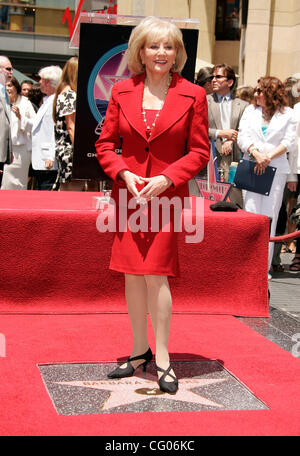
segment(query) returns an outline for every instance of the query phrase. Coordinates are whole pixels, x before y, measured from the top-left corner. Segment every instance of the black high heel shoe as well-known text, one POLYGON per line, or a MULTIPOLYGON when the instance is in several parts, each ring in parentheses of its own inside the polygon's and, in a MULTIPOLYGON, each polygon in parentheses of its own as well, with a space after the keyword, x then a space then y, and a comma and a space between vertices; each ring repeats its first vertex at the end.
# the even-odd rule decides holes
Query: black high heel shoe
POLYGON ((145 373, 147 364, 152 360, 153 355, 151 350, 150 348, 142 355, 133 357, 129 357, 127 360, 127 366, 124 368, 118 367, 111 372, 107 375, 110 378, 121 378, 128 377, 132 376, 134 372, 138 367, 143 366, 143 370, 145 373), (132 366, 131 361, 140 360, 138 359, 142 359, 145 361, 135 368, 132 366))
POLYGON ((161 390, 170 394, 174 394, 177 392, 178 388, 178 380, 174 375, 170 374, 171 369, 171 365, 165 370, 156 365, 156 369, 159 371, 163 372, 163 375, 160 377, 158 382, 161 390), (168 376, 168 375, 174 379, 174 381, 173 382, 169 382, 165 381, 166 376, 168 376))

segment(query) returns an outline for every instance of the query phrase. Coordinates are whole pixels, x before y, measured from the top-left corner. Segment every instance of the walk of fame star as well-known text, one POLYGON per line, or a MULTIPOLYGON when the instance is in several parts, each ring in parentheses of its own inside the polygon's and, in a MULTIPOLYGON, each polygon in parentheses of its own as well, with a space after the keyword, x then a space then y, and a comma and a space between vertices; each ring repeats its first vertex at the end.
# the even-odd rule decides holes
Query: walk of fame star
MULTIPOLYGON (((101 407, 101 411, 108 410, 119 406, 123 406, 127 404, 132 404, 143 400, 152 398, 157 396, 157 382, 133 376, 129 378, 114 380, 82 381, 56 382, 56 383, 69 386, 90 388, 109 391, 111 393, 109 397, 101 407), (144 390, 145 395, 141 396, 141 390, 144 390)), ((212 384, 226 381, 228 379, 183 379, 179 379, 179 390, 175 395, 165 394, 158 394, 159 398, 176 401, 189 402, 195 404, 199 404, 222 408, 223 405, 210 400, 191 390, 193 389, 212 384)))
POLYGON ((266 409, 267 407, 217 361, 213 360, 205 361, 173 361, 173 366, 179 381, 179 388, 175 396, 163 392, 159 389, 156 368, 151 362, 145 374, 139 368, 132 377, 120 379, 108 379, 107 374, 112 368, 111 363, 91 363, 49 364, 39 365, 45 386, 58 413, 66 415, 160 412, 174 412, 212 410, 249 410, 266 409))

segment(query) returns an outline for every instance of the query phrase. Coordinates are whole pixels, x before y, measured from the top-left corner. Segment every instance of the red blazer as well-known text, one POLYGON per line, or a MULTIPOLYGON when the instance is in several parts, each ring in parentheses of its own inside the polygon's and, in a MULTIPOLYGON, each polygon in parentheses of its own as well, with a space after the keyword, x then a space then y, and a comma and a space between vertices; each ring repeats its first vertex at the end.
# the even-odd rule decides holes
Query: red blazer
POLYGON ((164 104, 149 140, 147 139, 145 126, 142 116, 142 102, 145 74, 145 73, 116 83, 113 87, 102 131, 96 143, 97 158, 105 173, 115 182, 112 197, 116 198, 116 186, 125 188, 125 182, 121 179, 117 179, 118 174, 122 169, 127 169, 140 176, 149 177, 162 174, 168 177, 174 184, 160 196, 189 196, 188 180, 195 176, 207 163, 209 158, 208 119, 206 94, 203 88, 189 82, 178 74, 174 73, 164 104), (115 149, 122 147, 122 155, 116 155, 115 149))

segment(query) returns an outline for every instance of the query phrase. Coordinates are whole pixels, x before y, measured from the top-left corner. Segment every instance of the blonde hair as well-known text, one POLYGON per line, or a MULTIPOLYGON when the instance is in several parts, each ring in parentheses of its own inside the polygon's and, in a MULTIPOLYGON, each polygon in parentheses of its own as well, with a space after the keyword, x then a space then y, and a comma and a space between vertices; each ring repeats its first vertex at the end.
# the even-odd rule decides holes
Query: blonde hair
POLYGON ((132 31, 129 39, 127 55, 128 57, 128 66, 130 71, 135 74, 140 74, 144 72, 145 68, 141 61, 140 52, 147 42, 156 40, 167 37, 173 44, 176 50, 176 54, 175 63, 171 71, 178 72, 182 71, 187 59, 187 56, 183 41, 181 30, 174 24, 172 22, 155 17, 150 16, 142 20, 132 31))
POLYGON ((77 85, 78 63, 78 57, 73 55, 66 63, 62 71, 61 77, 59 82, 56 88, 53 103, 53 119, 56 124, 57 119, 56 116, 56 104, 58 96, 63 90, 66 86, 70 86, 71 90, 77 93, 77 85))

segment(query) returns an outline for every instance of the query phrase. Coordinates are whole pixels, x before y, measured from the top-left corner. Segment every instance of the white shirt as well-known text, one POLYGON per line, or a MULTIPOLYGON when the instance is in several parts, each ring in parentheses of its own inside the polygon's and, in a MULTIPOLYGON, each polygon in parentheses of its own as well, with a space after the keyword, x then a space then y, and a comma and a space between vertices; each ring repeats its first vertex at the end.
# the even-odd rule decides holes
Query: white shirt
POLYGON ((54 124, 52 114, 54 94, 44 98, 43 102, 36 115, 32 130, 32 167, 36 170, 46 170, 45 165, 46 160, 50 160, 54 163, 52 169, 57 169, 57 166, 55 158, 55 147, 54 124))
MULTIPOLYGON (((218 99, 220 112, 221 121, 223 128, 223 129, 227 129, 224 126, 223 111, 222 113, 221 105, 223 98, 226 98, 228 105, 227 103, 228 108, 229 118, 231 118, 231 111, 232 101, 231 94, 229 91, 228 93, 224 95, 224 97, 222 96, 218 94, 216 94, 218 99)), ((218 134, 220 130, 216 130, 215 137, 216 140, 218 138, 218 134)), ((224 139, 225 141, 225 138, 224 139)))
MULTIPOLYGON (((280 144, 284 146, 289 153, 293 153, 296 134, 296 122, 293 108, 285 107, 282 113, 278 111, 273 115, 269 124, 265 136, 262 132, 262 108, 258 106, 250 105, 245 110, 242 116, 239 126, 239 130, 237 142, 239 147, 244 154, 244 159, 249 159, 248 148, 252 145, 256 148, 263 154, 271 153, 273 149, 280 144)), ((287 158, 287 152, 271 160, 270 165, 277 168, 277 173, 290 174, 290 169, 289 162, 287 158)))
POLYGON ((12 111, 11 114, 11 130, 12 144, 18 146, 23 145, 27 145, 27 150, 31 152, 31 145, 32 147, 31 138, 31 133, 32 129, 33 121, 36 115, 33 107, 31 103, 27 97, 21 96, 19 95, 15 104, 18 106, 20 112, 21 118, 20 120, 12 111))
POLYGON ((5 85, 4 85, 0 83, 0 91, 2 96, 5 101, 7 111, 9 114, 9 116, 11 111, 10 108, 9 98, 8 96, 5 85))
POLYGON ((296 132, 296 138, 294 148, 294 153, 290 153, 289 156, 289 161, 291 170, 291 174, 288 175, 287 181, 290 182, 297 182, 297 174, 300 174, 300 102, 296 103, 294 107, 295 119, 297 123, 296 132))

